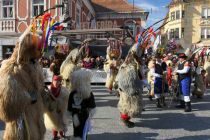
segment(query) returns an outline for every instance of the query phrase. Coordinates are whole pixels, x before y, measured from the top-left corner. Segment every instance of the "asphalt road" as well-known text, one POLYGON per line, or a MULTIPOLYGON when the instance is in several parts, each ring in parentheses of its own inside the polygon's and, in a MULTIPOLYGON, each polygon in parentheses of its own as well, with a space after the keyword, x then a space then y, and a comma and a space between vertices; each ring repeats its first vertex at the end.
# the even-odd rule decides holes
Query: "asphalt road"
MULTIPOLYGON (((186 113, 182 110, 175 108, 176 102, 172 102, 171 106, 160 109, 157 109, 155 105, 155 101, 148 101, 145 94, 144 99, 145 107, 146 111, 143 112, 141 118, 132 119, 136 125, 134 128, 127 128, 122 125, 119 119, 119 113, 117 107, 118 98, 116 96, 108 94, 108 93, 103 86, 93 86, 92 88, 96 99, 97 107, 97 111, 93 119, 93 127, 92 131, 89 135, 89 140, 210 140, 210 89, 208 89, 203 99, 192 99, 192 112, 186 113)), ((2 138, 4 127, 3 123, 0 121, 0 138, 2 138)), ((52 139, 51 131, 47 131, 45 138, 47 140, 52 139)), ((67 135, 72 136, 72 124, 69 124, 68 131, 67 135)))

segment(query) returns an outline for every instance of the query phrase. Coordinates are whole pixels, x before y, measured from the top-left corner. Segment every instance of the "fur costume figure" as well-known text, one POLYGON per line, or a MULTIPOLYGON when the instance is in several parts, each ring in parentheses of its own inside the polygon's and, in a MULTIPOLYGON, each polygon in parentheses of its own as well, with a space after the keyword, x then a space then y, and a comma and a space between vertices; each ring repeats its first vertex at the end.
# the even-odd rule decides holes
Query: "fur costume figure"
POLYGON ((107 74, 106 84, 105 86, 109 89, 110 93, 111 93, 114 83, 116 76, 118 72, 118 69, 122 52, 121 45, 119 41, 117 40, 109 40, 109 45, 107 49, 107 61, 104 65, 104 69, 107 74))
POLYGON ((198 66, 196 69, 195 74, 195 87, 192 93, 192 94, 197 96, 198 98, 202 98, 202 97, 204 93, 206 88, 204 87, 206 87, 205 82, 203 78, 202 73, 203 70, 198 66))
POLYGON ((107 49, 107 56, 106 56, 108 60, 113 60, 111 59, 119 60, 121 58, 122 52, 121 44, 119 40, 108 40, 109 45, 107 49))
POLYGON ((210 58, 208 55, 205 59, 204 64, 204 70, 206 70, 206 80, 207 86, 210 82, 210 58))
POLYGON ((4 62, 0 70, 0 78, 1 76, 0 85, 0 119, 6 123, 6 126, 3 138, 5 140, 44 140, 44 135, 46 130, 44 125, 43 110, 43 103, 41 95, 43 91, 44 87, 44 82, 41 68, 37 61, 41 56, 41 52, 40 41, 38 36, 30 33, 31 25, 19 39, 15 47, 14 51, 12 55, 9 59, 4 62))
POLYGON ((120 92, 120 100, 118 106, 119 109, 122 114, 126 114, 130 117, 139 116, 137 115, 141 114, 142 106, 142 100, 141 93, 143 92, 142 89, 142 83, 138 76, 136 69, 132 64, 126 65, 123 64, 120 69, 118 75, 117 79, 118 83, 118 87, 120 92))
POLYGON ((104 66, 104 70, 107 74, 107 77, 105 87, 109 89, 110 93, 111 92, 113 87, 116 76, 118 72, 118 65, 120 64, 116 64, 119 62, 115 60, 107 60, 109 61, 105 62, 104 66))
POLYGON ((74 88, 70 94, 69 98, 68 107, 68 111, 72 114, 74 131, 74 139, 82 140, 82 139, 87 137, 87 132, 88 124, 90 120, 93 116, 96 105, 95 106, 95 101, 93 93, 91 91, 91 87, 90 83, 91 79, 91 72, 84 69, 83 69, 73 72, 71 81, 74 88))
POLYGON ((72 90, 71 79, 72 73, 77 70, 81 68, 77 65, 80 59, 81 52, 83 47, 79 50, 80 49, 76 49, 78 48, 72 50, 69 54, 66 59, 62 64, 60 69, 60 73, 63 79, 63 81, 62 85, 68 89, 70 91, 72 90))
MULTIPOLYGON (((118 90, 120 95, 120 99, 118 104, 118 108, 120 112, 122 122, 128 127, 133 127, 134 125, 134 123, 130 121, 131 118, 136 116, 140 116, 141 113, 143 108, 142 102, 143 84, 143 83, 140 78, 141 77, 140 74, 139 70, 140 70, 138 62, 139 57, 141 56, 141 51, 133 50, 132 49, 130 53, 127 57, 125 61, 121 66, 117 75, 116 81, 118 85, 118 90), (140 55, 137 54, 139 54, 140 52, 140 55)), ((132 47, 135 47, 136 49, 136 44, 132 47)))
POLYGON ((51 110, 46 111, 44 116, 45 122, 46 127, 51 130, 53 131, 54 140, 58 138, 58 132, 59 132, 61 137, 65 137, 65 133, 67 130, 66 116, 68 103, 69 92, 65 87, 61 86, 61 84, 62 78, 59 76, 54 75, 53 80, 51 86, 49 86, 49 89, 52 97, 55 101, 56 103, 53 109, 51 110))

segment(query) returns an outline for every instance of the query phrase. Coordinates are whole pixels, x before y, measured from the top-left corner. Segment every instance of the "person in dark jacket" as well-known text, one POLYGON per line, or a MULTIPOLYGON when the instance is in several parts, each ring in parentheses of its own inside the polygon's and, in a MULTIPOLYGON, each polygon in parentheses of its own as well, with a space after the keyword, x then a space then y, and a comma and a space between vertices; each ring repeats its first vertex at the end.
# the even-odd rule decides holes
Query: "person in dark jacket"
POLYGON ((92 118, 95 111, 95 107, 96 107, 94 96, 92 92, 91 91, 91 87, 90 83, 91 79, 91 72, 87 70, 83 69, 73 72, 72 79, 72 92, 70 93, 68 105, 68 110, 71 114, 73 119, 74 137, 74 139, 72 140, 82 140, 82 139, 87 137, 87 134, 89 130, 90 126, 90 119, 92 118))
POLYGON ((161 100, 163 96, 163 72, 164 70, 162 65, 161 56, 160 54, 156 54, 155 59, 156 57, 156 60, 153 68, 151 68, 151 73, 154 78, 154 90, 155 98, 157 102, 156 104, 158 108, 159 108, 163 107, 161 105, 161 100))
POLYGON ((181 95, 180 105, 176 106, 179 108, 185 108, 185 112, 191 112, 191 105, 190 94, 191 78, 191 69, 189 61, 186 60, 187 56, 183 53, 180 53, 179 56, 178 68, 177 68, 176 72, 178 75, 179 87, 181 95))

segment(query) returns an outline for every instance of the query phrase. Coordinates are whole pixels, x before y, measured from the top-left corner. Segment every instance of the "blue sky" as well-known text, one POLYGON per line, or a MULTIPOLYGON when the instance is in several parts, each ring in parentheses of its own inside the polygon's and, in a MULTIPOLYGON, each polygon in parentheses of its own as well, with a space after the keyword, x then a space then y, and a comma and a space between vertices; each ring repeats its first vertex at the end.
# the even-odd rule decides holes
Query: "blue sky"
POLYGON ((134 5, 137 6, 141 7, 142 8, 146 11, 149 12, 149 16, 147 22, 147 26, 148 26, 154 23, 159 20, 164 18, 166 16, 167 10, 166 6, 170 3, 171 0, 132 0, 128 0, 128 2, 133 3, 133 1, 134 1, 134 5))

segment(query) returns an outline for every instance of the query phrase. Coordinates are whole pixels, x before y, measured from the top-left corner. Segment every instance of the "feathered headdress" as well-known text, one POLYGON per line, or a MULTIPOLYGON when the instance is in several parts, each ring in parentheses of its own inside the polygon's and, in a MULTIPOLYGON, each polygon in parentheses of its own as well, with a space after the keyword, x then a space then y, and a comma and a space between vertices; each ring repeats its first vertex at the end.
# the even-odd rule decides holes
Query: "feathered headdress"
MULTIPOLYGON (((24 49, 22 44, 27 35, 31 35, 32 37, 32 44, 36 44, 40 46, 37 46, 44 51, 44 50, 48 50, 46 49, 48 45, 48 41, 51 36, 51 35, 54 31, 55 30, 62 30, 63 28, 63 27, 60 22, 55 22, 55 19, 52 18, 50 13, 45 13, 48 11, 52 9, 60 8, 64 6, 65 5, 55 5, 55 6, 50 8, 46 10, 45 11, 34 18, 31 25, 27 28, 25 32, 19 37, 18 42, 19 47, 18 50, 17 63, 20 63, 20 55, 21 53, 24 49), (41 43, 38 43, 37 28, 37 19, 40 18, 41 20, 42 40, 41 43)), ((51 45, 51 40, 49 44, 51 45)))

